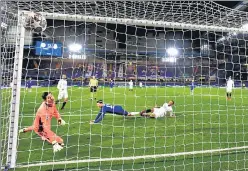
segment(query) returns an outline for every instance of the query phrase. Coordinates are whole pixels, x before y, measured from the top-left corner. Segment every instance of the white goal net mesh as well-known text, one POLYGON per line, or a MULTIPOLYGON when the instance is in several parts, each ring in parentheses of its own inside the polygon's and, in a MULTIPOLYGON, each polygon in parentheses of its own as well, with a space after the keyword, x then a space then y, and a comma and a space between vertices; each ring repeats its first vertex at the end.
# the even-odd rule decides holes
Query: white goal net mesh
POLYGON ((56 106, 62 118, 67 123, 63 126, 58 126, 56 119, 52 120, 51 130, 63 139, 64 147, 61 151, 54 153, 52 145, 45 141, 33 131, 18 134, 15 170, 22 170, 221 170, 246 170, 247 156, 246 150, 248 146, 247 133, 248 120, 247 73, 247 13, 230 9, 213 2, 181 1, 119 1, 83 2, 51 1, 9 2, 5 1, 3 6, 2 21, 7 25, 6 30, 1 36, 1 103, 1 156, 2 166, 8 166, 7 156, 9 137, 11 86, 15 51, 16 43, 5 38, 19 33, 17 27, 18 12, 23 11, 27 13, 34 12, 42 14, 47 20, 47 29, 40 33, 31 33, 26 30, 24 40, 23 59, 21 87, 15 87, 21 89, 20 106, 18 130, 32 125, 38 109, 43 101, 41 96, 44 91, 51 91, 58 101, 59 91, 56 86, 64 74, 67 78, 67 87, 68 100, 62 98, 56 106), (100 110, 96 105, 96 100, 103 100, 105 104, 122 106, 127 112, 140 112, 144 110, 152 116, 144 117, 139 114, 125 117, 108 112, 100 123, 90 125, 90 121, 95 119, 100 110), (176 117, 167 117, 151 118, 157 113, 152 109, 170 101, 174 100, 173 113, 176 117), (89 81, 94 75, 98 81, 97 93, 90 93, 89 81), (229 78, 234 81, 231 96, 226 94, 226 83, 229 78), (131 79, 133 83, 133 89, 130 85, 131 79), (64 103, 64 109, 60 110, 64 103))

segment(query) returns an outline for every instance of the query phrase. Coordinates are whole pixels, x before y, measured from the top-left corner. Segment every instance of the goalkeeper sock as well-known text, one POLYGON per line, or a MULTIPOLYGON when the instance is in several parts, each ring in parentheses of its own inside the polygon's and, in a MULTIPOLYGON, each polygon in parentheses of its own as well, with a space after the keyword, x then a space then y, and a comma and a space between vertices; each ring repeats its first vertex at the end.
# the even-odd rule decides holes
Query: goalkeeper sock
POLYGON ((58 104, 59 100, 57 100, 56 99, 55 104, 58 104))
POLYGON ((61 109, 62 110, 63 110, 66 104, 66 102, 63 102, 61 109))

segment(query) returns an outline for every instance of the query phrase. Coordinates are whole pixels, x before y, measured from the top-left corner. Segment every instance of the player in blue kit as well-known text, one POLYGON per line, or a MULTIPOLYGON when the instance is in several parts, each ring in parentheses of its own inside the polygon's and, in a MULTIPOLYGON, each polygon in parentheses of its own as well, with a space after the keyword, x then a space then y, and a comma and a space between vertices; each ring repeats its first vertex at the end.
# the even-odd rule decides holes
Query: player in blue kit
POLYGON ((190 90, 192 96, 193 95, 195 86, 194 80, 193 79, 190 86, 190 90))
POLYGON ((114 88, 114 83, 112 79, 110 81, 110 90, 112 93, 113 86, 114 88))
POLYGON ((130 112, 130 113, 123 109, 122 106, 116 105, 114 105, 104 104, 102 100, 98 100, 97 102, 97 106, 101 109, 100 110, 98 114, 95 119, 95 120, 90 121, 90 124, 99 123, 104 117, 106 113, 109 113, 118 115, 127 116, 131 116, 137 114, 139 114, 139 112, 130 112))
POLYGON ((32 78, 28 78, 30 79, 26 82, 26 91, 27 89, 29 93, 30 92, 33 90, 31 90, 32 86, 32 78))

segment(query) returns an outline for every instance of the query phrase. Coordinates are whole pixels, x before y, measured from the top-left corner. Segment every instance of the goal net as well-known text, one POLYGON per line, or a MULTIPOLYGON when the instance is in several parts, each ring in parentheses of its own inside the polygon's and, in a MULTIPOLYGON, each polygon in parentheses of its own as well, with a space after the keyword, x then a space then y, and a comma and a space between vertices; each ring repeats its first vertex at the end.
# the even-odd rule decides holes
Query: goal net
POLYGON ((25 170, 214 170, 246 170, 247 156, 246 151, 248 147, 247 132, 248 121, 247 116, 248 109, 247 86, 247 13, 227 8, 214 2, 180 1, 115 1, 85 2, 71 1, 51 2, 47 1, 41 2, 34 1, 26 2, 18 1, 17 3, 5 1, 2 6, 1 63, 1 167, 25 170), (33 131, 22 133, 17 132, 32 125, 38 109, 43 101, 41 97, 43 92, 50 91, 58 101, 59 91, 56 86, 65 74, 67 78, 68 100, 62 98, 56 106, 62 118, 67 123, 61 127, 54 118, 50 129, 63 139, 64 147, 61 151, 54 153, 53 146, 33 131), (107 112, 102 121, 96 124, 90 124, 90 121, 95 119, 100 110, 95 103, 101 99, 105 104, 122 106, 127 112, 140 112, 145 110, 151 117, 144 117, 139 114, 131 116, 122 116, 107 112), (32 13, 41 14, 47 21, 46 29, 41 32, 35 32, 23 27, 25 18, 32 13), (173 107, 173 117, 151 118, 156 113, 152 108, 162 106, 172 100, 176 103, 173 107), (94 75, 98 81, 97 93, 90 93, 89 82, 94 75), (226 95, 226 83, 228 79, 233 80, 234 84, 231 94, 226 95))

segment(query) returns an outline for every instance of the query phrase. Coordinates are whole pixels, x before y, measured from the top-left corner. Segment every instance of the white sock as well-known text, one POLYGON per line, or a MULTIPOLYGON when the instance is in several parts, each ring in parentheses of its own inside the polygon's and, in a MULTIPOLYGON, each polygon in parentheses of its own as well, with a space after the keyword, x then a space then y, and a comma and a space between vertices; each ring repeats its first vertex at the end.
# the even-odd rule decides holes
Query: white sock
POLYGON ((141 113, 139 112, 130 112, 131 115, 135 115, 141 113))

